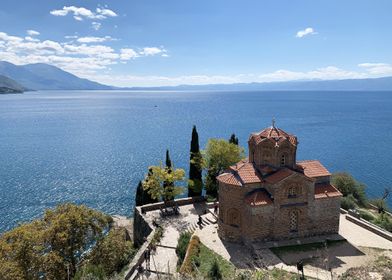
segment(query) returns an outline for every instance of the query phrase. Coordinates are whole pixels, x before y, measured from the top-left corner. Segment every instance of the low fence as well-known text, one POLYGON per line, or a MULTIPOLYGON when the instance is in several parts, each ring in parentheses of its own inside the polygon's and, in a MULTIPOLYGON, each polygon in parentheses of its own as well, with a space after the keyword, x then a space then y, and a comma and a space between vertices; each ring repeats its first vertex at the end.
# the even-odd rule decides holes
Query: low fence
POLYGON ((146 213, 147 212, 161 209, 165 207, 181 206, 196 203, 204 202, 206 201, 205 197, 201 196, 197 197, 192 197, 177 199, 171 201, 154 203, 152 204, 147 204, 139 207, 142 214, 146 213))
POLYGON ((154 229, 147 238, 147 241, 141 246, 129 265, 128 264, 128 268, 125 273, 125 277, 124 277, 126 280, 131 279, 131 278, 134 274, 136 270, 144 261, 145 260, 144 255, 145 257, 145 252, 149 246, 152 240, 155 233, 155 229, 154 229))
POLYGON ((347 216, 346 214, 346 219, 374 233, 390 241, 392 241, 392 233, 380 228, 377 226, 367 221, 360 219, 355 218, 357 217, 353 217, 349 212, 347 216))

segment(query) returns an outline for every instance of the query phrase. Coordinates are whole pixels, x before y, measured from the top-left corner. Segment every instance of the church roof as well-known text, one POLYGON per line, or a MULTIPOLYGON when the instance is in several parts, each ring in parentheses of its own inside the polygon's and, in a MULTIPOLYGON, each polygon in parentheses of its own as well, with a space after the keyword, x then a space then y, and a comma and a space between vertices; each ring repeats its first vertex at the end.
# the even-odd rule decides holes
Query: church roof
POLYGON ((262 176, 257 170, 253 163, 251 163, 247 160, 243 160, 234 165, 229 167, 230 168, 217 177, 218 181, 228 184, 237 186, 241 186, 245 184, 260 183, 263 181, 262 176))
POLYGON ((263 181, 261 176, 257 170, 253 163, 251 163, 247 160, 244 160, 232 166, 230 166, 230 170, 234 171, 236 173, 243 183, 247 184, 254 183, 260 183, 263 181))
POLYGON ((273 184, 277 183, 291 175, 296 171, 291 170, 287 168, 282 168, 284 169, 281 169, 271 175, 270 175, 267 177, 266 177, 265 181, 271 184, 273 184))
POLYGON ((217 180, 223 183, 236 186, 242 186, 242 184, 240 180, 233 173, 229 172, 227 172, 220 174, 217 178, 217 180))
POLYGON ((298 161, 296 165, 303 169, 304 173, 307 177, 313 178, 320 177, 329 176, 332 174, 317 160, 306 160, 302 161, 298 161))
POLYGON ((252 133, 249 140, 253 140, 256 144, 258 144, 263 141, 263 140, 268 139, 274 142, 278 145, 286 140, 290 140, 288 141, 295 146, 297 145, 297 137, 294 135, 288 133, 281 129, 276 127, 274 122, 273 121, 273 125, 261 131, 256 133, 252 133))
POLYGON ((254 207, 257 206, 265 206, 273 203, 273 202, 268 192, 264 189, 260 189, 252 192, 246 196, 245 197, 244 199, 245 203, 249 205, 254 207))
POLYGON ((326 183, 322 184, 316 184, 315 187, 315 199, 329 198, 334 197, 338 197, 342 196, 342 193, 329 183, 326 183))

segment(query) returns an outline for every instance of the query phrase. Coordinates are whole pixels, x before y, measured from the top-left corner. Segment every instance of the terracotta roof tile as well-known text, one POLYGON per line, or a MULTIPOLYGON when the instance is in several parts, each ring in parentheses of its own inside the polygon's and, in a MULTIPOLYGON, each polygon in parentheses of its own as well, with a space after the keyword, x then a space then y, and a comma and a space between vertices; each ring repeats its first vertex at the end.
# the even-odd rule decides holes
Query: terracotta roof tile
POLYGON ((313 178, 318 177, 329 176, 332 174, 317 160, 304 160, 306 161, 301 161, 297 162, 297 166, 298 165, 303 169, 304 173, 307 177, 313 178))
POLYGON ((257 190, 251 193, 244 198, 245 203, 253 207, 262 206, 264 206, 272 204, 273 202, 270 196, 266 190, 262 189, 258 190, 257 190))
POLYGON ((250 163, 246 160, 245 160, 235 164, 237 165, 230 166, 230 169, 236 173, 240 179, 244 184, 256 183, 260 183, 263 181, 262 177, 257 170, 253 163, 250 163))
POLYGON ((232 185, 237 186, 242 186, 242 184, 240 180, 234 175, 236 174, 230 173, 223 173, 217 177, 217 180, 223 183, 232 185))
POLYGON ((324 184, 316 184, 315 187, 315 199, 329 198, 332 197, 338 197, 342 196, 342 195, 339 190, 338 190, 332 185, 328 183, 324 184))
POLYGON ((287 168, 283 168, 285 169, 280 169, 280 170, 274 173, 266 178, 265 181, 271 184, 274 184, 281 181, 289 176, 295 172, 287 168))
POLYGON ((271 126, 259 132, 251 134, 250 139, 251 140, 252 140, 257 144, 258 144, 264 140, 267 139, 273 141, 277 146, 286 140, 290 141, 291 144, 296 145, 297 145, 297 137, 288 133, 281 129, 274 126, 271 126))

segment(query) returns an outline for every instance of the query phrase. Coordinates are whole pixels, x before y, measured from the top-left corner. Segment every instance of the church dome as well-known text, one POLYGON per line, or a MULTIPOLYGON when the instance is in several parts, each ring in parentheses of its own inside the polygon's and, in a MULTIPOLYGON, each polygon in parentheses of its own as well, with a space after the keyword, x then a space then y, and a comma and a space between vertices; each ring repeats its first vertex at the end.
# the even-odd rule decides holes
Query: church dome
POLYGON ((256 145, 266 139, 270 140, 274 142, 278 145, 286 140, 288 140, 292 145, 297 146, 297 137, 294 135, 288 133, 281 129, 276 127, 274 120, 272 126, 268 127, 261 131, 256 133, 252 133, 250 137, 249 141, 253 141, 256 145))

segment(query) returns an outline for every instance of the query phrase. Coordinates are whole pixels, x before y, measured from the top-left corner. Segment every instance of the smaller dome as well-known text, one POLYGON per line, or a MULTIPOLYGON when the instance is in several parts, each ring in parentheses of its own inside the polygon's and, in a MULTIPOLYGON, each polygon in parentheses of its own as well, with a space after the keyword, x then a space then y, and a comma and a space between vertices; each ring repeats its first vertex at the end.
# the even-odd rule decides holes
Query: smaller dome
POLYGON ((266 139, 276 142, 276 144, 280 144, 281 143, 287 139, 292 144, 295 146, 297 145, 297 137, 294 135, 288 133, 281 129, 276 127, 274 122, 273 121, 273 125, 261 131, 256 133, 252 133, 249 140, 253 140, 257 144, 261 142, 266 139))

